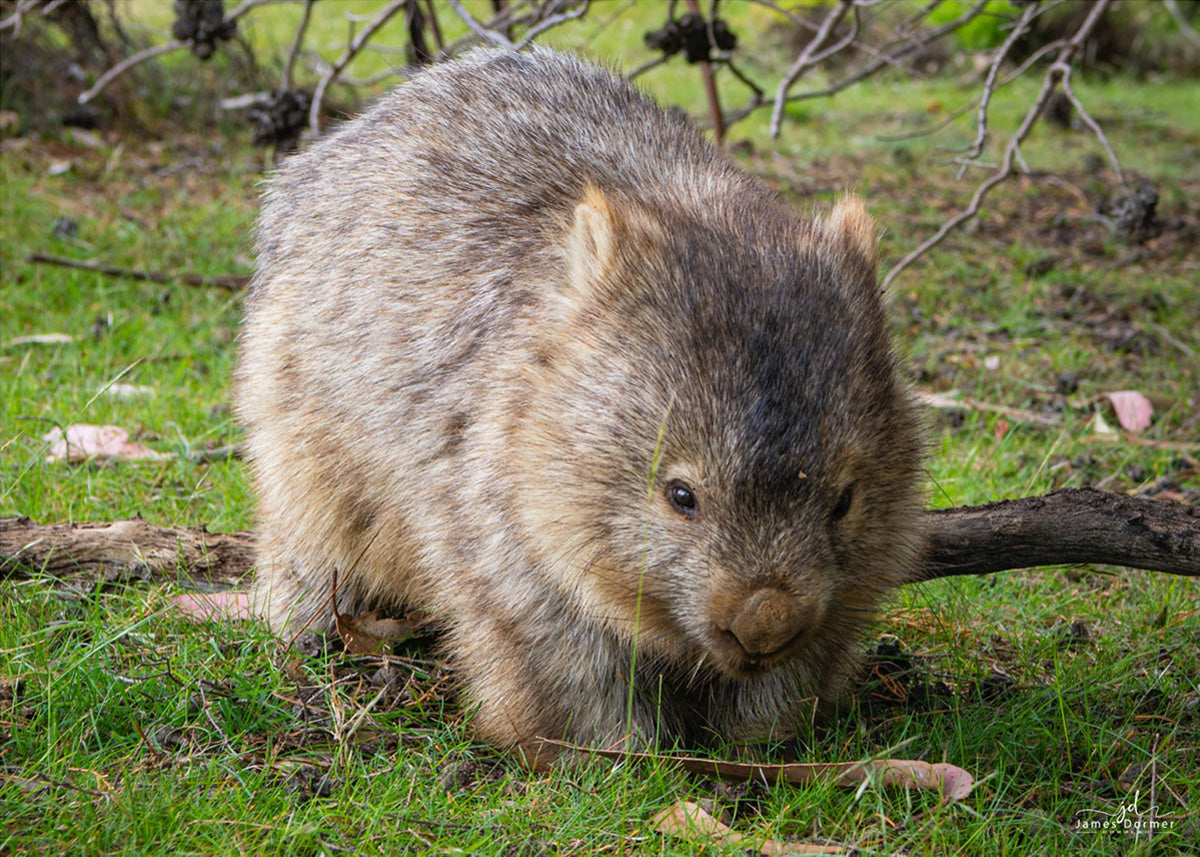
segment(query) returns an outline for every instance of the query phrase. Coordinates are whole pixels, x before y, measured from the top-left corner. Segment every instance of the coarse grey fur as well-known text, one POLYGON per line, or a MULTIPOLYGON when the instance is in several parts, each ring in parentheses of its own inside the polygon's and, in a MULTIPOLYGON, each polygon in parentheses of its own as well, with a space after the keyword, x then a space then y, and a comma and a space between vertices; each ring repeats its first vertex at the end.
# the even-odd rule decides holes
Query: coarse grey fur
POLYGON ((539 736, 606 743, 632 733, 638 742, 782 736, 812 714, 812 701, 840 695, 877 604, 905 575, 920 550, 919 429, 895 363, 875 274, 875 226, 855 199, 843 199, 825 219, 803 219, 674 116, 610 73, 548 50, 525 53, 478 51, 423 72, 283 165, 267 192, 258 227, 258 264, 247 306, 236 385, 259 501, 260 563, 256 604, 276 632, 332 627, 331 579, 339 574, 338 609, 351 615, 374 606, 420 606, 446 619, 445 652, 459 671, 476 730, 485 740, 537 753, 539 736))

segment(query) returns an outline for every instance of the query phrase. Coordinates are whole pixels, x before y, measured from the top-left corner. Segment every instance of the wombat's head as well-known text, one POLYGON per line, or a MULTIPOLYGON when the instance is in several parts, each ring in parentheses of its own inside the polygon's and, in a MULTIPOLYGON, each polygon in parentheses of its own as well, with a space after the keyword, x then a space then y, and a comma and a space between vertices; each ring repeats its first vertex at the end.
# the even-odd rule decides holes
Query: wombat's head
POLYGON ((793 661, 816 683, 851 647, 879 601, 910 570, 919 549, 919 428, 893 358, 876 277, 874 224, 856 200, 843 200, 826 221, 799 221, 763 192, 689 213, 679 204, 657 208, 588 187, 565 228, 563 281, 556 286, 553 315, 530 370, 533 401, 519 422, 515 479, 527 543, 580 612, 680 670, 710 669, 729 677, 749 677, 793 661))

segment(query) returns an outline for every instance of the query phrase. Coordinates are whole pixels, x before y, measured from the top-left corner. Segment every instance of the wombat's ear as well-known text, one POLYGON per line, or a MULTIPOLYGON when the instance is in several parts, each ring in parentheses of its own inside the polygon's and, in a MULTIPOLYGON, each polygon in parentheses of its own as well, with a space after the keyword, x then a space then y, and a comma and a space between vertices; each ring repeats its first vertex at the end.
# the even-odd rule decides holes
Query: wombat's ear
POLYGON ((877 226, 858 197, 848 195, 838 201, 824 224, 825 238, 835 250, 836 256, 845 274, 852 279, 870 280, 871 287, 875 285, 878 250, 877 226))
POLYGON ((574 220, 566 243, 566 252, 570 290, 587 293, 605 274, 612 263, 615 249, 616 215, 602 191, 589 183, 584 189, 583 197, 574 210, 574 220))

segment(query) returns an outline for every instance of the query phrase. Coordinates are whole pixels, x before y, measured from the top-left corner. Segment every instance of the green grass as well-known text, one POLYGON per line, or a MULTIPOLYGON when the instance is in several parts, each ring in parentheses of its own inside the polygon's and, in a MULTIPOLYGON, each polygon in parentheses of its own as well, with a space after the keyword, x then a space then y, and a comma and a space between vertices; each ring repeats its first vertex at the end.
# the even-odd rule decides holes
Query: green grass
MULTIPOLYGON (((1200 724, 1200 624, 1196 581, 1107 567, 1042 570, 936 582, 902 591, 878 628, 898 641, 914 672, 901 681, 910 701, 867 704, 888 688, 876 683, 835 720, 792 745, 724 751, 761 760, 845 761, 879 754, 957 763, 982 781, 969 799, 943 807, 932 793, 816 786, 729 791, 660 763, 600 764, 555 775, 534 774, 471 740, 469 723, 431 646, 414 642, 387 659, 283 654, 256 623, 188 623, 171 610, 179 586, 116 581, 86 586, 36 576, 0 580, 0 853, 247 853, 744 854, 743 848, 663 838, 650 829, 655 814, 679 800, 712 800, 735 810, 734 829, 754 835, 859 844, 865 853, 976 854, 1185 854, 1200 840, 1200 724), (1174 825, 1147 839, 1070 827, 1077 816, 1133 803, 1145 814, 1154 788, 1155 812, 1174 825)), ((1200 298, 1194 242, 1200 112, 1193 84, 1079 81, 1129 169, 1158 183, 1162 218, 1186 222, 1137 251, 1086 220, 1108 177, 1086 166, 1099 149, 1086 133, 1038 129, 1024 153, 1031 164, 1059 172, 1066 184, 1035 181, 1000 188, 975 227, 952 236, 894 284, 895 327, 914 386, 1059 417, 1052 427, 976 408, 930 414, 930 503, 955 506, 1085 484, 1132 492, 1152 486, 1195 503, 1200 298), (1109 391, 1137 388, 1156 401, 1156 422, 1143 436, 1100 441, 1088 426, 1109 391)), ((142 516, 152 522, 233 530, 253 524, 245 467, 239 460, 195 461, 189 454, 238 442, 228 396, 240 302, 224 289, 148 283, 26 263, 34 250, 150 270, 244 274, 263 158, 237 142, 176 135, 168 145, 112 138, 95 147, 64 139, 5 141, 0 171, 0 512, 45 522, 142 516), (78 422, 119 425, 172 460, 152 463, 48 463, 42 434, 78 422), (114 379, 155 391, 126 400, 104 392, 114 379), (12 344, 16 336, 66 332, 69 344, 12 344), (75 221, 73 236, 55 236, 58 217, 75 221)), ((764 114, 734 127, 740 157, 804 209, 856 186, 886 229, 884 262, 895 261, 968 200, 974 183, 957 181, 942 149, 970 141, 969 116, 939 136, 897 141, 894 135, 937 121, 969 96, 952 82, 879 83, 799 107, 778 144, 766 140, 764 114)), ((646 23, 614 3, 612 19, 577 38, 602 57, 646 23)), ((997 136, 1020 114, 1033 88, 1023 84, 997 101, 997 136)), ((697 73, 678 64, 645 82, 675 96, 697 73)), ((677 100, 700 106, 694 86, 677 100)))

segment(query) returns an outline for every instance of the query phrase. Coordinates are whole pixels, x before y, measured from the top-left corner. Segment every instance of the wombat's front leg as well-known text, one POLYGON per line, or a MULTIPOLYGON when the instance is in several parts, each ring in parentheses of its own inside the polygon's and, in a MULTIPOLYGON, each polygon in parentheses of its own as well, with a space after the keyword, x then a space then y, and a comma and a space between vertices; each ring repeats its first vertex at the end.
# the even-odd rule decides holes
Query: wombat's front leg
POLYGON ((544 606, 530 609, 518 618, 476 609, 452 627, 448 650, 453 653, 455 668, 468 694, 467 706, 474 730, 487 742, 519 750, 531 764, 541 768, 557 760, 559 750, 540 739, 560 740, 580 745, 634 749, 653 744, 661 737, 656 700, 643 693, 629 694, 630 657, 600 630, 566 622, 553 609, 544 606))

